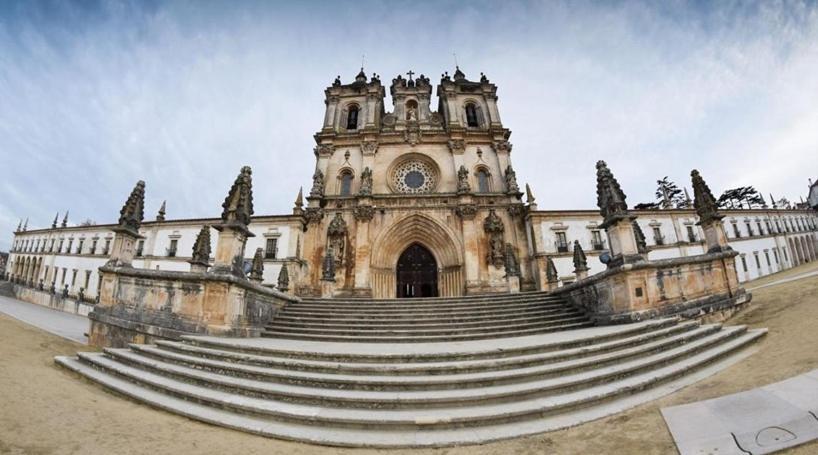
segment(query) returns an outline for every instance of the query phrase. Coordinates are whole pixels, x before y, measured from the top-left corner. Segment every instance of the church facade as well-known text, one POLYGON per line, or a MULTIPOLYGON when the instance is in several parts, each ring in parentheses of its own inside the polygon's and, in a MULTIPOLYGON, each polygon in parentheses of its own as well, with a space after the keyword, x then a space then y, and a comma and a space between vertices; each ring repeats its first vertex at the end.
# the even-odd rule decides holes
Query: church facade
MULTIPOLYGON (((297 195, 292 214, 253 216, 245 253, 248 262, 260 248, 265 265, 262 283, 298 296, 391 298, 449 296, 541 290, 575 281, 572 255, 575 243, 586 252, 591 275, 606 268, 597 258, 609 248, 598 210, 539 211, 530 189, 524 197, 511 161, 510 131, 502 124, 497 103, 497 87, 484 76, 473 82, 458 68, 452 76, 445 74, 435 89, 437 105, 432 108, 432 85, 426 76, 395 77, 389 86, 391 105, 387 111, 385 86, 377 76, 368 77, 362 70, 349 85, 338 80, 325 90, 326 110, 322 127, 315 135, 315 170, 308 193, 297 195), (549 260, 554 264, 557 282, 547 276, 549 260)), ((68 226, 67 214, 59 226, 57 216, 49 229, 29 229, 21 225, 15 234, 6 275, 32 285, 92 300, 98 293, 97 269, 108 261, 114 225, 68 226)), ((816 259, 818 219, 814 210, 773 209, 725 210, 723 222, 731 247, 740 253, 735 265, 741 282, 816 259)), ((133 266, 137 268, 188 271, 194 243, 203 226, 218 225, 218 219, 168 220, 163 205, 154 221, 142 223, 133 266)), ((704 238, 694 209, 634 211, 651 260, 704 254, 704 238)))

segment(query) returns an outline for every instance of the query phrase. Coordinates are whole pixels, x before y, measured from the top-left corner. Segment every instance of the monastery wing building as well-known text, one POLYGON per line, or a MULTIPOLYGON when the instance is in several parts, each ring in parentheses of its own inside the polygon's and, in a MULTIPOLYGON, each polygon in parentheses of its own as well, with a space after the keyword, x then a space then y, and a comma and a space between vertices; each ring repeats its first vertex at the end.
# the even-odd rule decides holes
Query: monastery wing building
MULTIPOLYGON (((504 127, 499 114, 497 88, 483 75, 473 82, 458 68, 452 77, 445 73, 436 88, 437 106, 431 108, 433 86, 425 75, 394 78, 389 86, 391 111, 385 110, 386 88, 377 75, 369 78, 362 70, 349 85, 338 79, 324 91, 326 108, 322 127, 315 137, 316 168, 308 194, 298 194, 292 214, 253 216, 244 255, 247 269, 259 248, 264 262, 262 284, 298 296, 397 298, 412 297, 452 297, 475 294, 544 290, 574 282, 577 276, 574 257, 575 244, 587 255, 588 273, 593 275, 607 268, 598 258, 610 249, 599 210, 539 210, 529 189, 524 202, 511 160, 510 130, 504 127)), ((110 260, 115 225, 68 226, 68 214, 55 218, 50 228, 28 228, 28 221, 17 228, 5 272, 6 278, 92 302, 99 292, 98 269, 110 260)), ((739 253, 735 265, 739 281, 746 281, 816 259, 818 219, 812 209, 721 210, 730 247, 739 253)), ((153 270, 188 271, 201 228, 219 224, 219 218, 166 220, 164 203, 154 221, 141 223, 133 267, 153 270)), ((705 254, 705 238, 692 205, 687 209, 632 211, 649 260, 705 254)), ((809 201, 815 205, 817 191, 813 184, 809 201)))

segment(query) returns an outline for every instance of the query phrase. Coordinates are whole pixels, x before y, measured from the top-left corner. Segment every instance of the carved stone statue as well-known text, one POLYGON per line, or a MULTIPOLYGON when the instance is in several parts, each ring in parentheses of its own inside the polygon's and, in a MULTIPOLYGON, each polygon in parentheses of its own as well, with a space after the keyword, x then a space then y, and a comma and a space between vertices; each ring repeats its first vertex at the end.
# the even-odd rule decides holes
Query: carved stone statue
POLYGON ((519 277, 520 273, 519 264, 513 247, 510 243, 506 243, 505 262, 506 275, 510 277, 516 276, 519 277))
POLYGON ((335 262, 334 266, 339 267, 343 265, 343 261, 345 248, 347 229, 347 225, 340 212, 336 212, 335 216, 330 222, 327 233, 328 239, 328 251, 331 250, 335 252, 333 259, 335 262))
POLYGON ((468 179, 468 175, 469 173, 465 167, 466 166, 461 165, 457 173, 458 182, 457 185, 457 194, 467 194, 471 192, 470 185, 468 179))
POLYGON ((332 247, 328 247, 324 256, 322 266, 322 280, 335 282, 335 268, 334 253, 332 247))
POLYGON ((324 195, 324 176, 322 172, 317 168, 313 176, 313 184, 310 193, 310 197, 318 198, 322 198, 324 195))
POLYGON ((372 177, 372 172, 369 167, 365 167, 361 174, 361 184, 359 192, 359 196, 370 196, 372 193, 372 184, 373 186, 372 177))
POLYGON ((505 257, 504 226, 502 221, 497 215, 495 210, 491 209, 483 224, 484 231, 489 237, 489 244, 488 261, 496 267, 502 267, 505 262, 505 257))
POLYGON ((519 194, 520 192, 516 177, 516 173, 510 164, 506 169, 505 174, 505 178, 507 193, 515 195, 519 194))

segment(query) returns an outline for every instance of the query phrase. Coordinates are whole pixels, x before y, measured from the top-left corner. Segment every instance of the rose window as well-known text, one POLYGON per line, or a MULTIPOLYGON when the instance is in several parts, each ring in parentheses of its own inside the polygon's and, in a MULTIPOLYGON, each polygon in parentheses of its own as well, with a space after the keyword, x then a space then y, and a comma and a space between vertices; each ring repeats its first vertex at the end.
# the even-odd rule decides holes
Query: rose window
POLYGON ((393 176, 393 181, 394 187, 398 192, 405 193, 424 193, 429 192, 435 187, 435 172, 431 165, 421 161, 408 161, 399 165, 395 170, 393 176))

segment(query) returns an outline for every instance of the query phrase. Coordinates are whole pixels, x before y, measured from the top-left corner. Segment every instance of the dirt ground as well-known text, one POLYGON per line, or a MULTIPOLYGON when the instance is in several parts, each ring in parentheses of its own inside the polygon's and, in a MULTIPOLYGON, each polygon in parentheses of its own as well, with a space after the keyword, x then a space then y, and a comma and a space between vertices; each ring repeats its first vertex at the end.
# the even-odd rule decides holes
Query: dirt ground
MULTIPOLYGON (((752 306, 727 323, 769 328, 769 334, 761 342, 759 352, 720 373, 664 398, 616 415, 568 429, 520 439, 477 446, 421 450, 374 450, 329 448, 270 439, 208 425, 144 406, 115 395, 55 365, 54 355, 71 354, 88 348, 52 335, 0 314, 0 454, 228 454, 375 454, 379 453, 469 455, 496 454, 657 454, 676 453, 675 446, 659 411, 661 407, 692 402, 745 390, 782 380, 818 367, 818 275, 755 290, 752 306)), ((747 288, 818 269, 817 262, 750 283, 747 288)), ((787 452, 798 454, 818 453, 818 443, 814 442, 787 452)))

